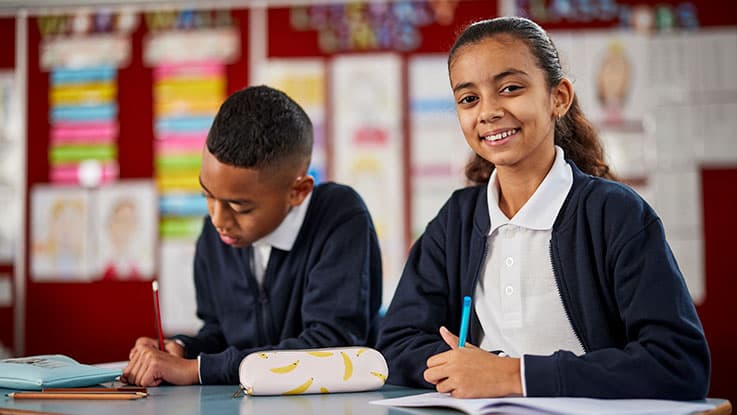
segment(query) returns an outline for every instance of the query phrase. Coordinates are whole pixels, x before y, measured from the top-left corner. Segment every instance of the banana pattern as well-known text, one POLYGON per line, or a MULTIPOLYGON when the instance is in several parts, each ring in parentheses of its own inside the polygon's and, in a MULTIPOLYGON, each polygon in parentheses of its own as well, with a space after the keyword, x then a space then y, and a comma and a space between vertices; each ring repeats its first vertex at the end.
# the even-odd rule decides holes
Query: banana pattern
POLYGON ((370 374, 382 380, 382 382, 386 382, 387 376, 384 374, 378 372, 372 371, 370 371, 370 374))
POLYGON ((345 365, 343 380, 345 381, 349 380, 353 373, 353 364, 351 360, 345 352, 341 352, 344 362, 344 367, 345 365))
POLYGON ((311 377, 305 382, 299 386, 291 390, 289 390, 283 393, 285 395, 292 395, 301 394, 307 391, 312 384, 314 380, 315 379, 311 377))
POLYGON ((241 362, 239 370, 240 383, 249 395, 291 395, 309 393, 321 393, 352 392, 378 389, 387 381, 388 370, 385 359, 377 350, 367 347, 344 347, 336 348, 294 350, 269 350, 250 354, 241 362))
POLYGON ((308 351, 307 353, 312 356, 319 357, 329 357, 333 355, 333 353, 332 352, 320 351, 308 351))
POLYGON ((297 368, 297 365, 298 367, 300 361, 296 360, 288 365, 280 367, 271 368, 270 371, 274 373, 285 374, 290 372, 297 368))

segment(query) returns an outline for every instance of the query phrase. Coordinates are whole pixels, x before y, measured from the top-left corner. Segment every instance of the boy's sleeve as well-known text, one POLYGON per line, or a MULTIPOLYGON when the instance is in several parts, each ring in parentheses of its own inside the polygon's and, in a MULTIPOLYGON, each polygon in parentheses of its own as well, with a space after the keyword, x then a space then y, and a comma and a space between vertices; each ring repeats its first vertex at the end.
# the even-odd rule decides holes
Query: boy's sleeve
POLYGON ((382 322, 377 346, 387 360, 389 371, 388 383, 415 387, 430 388, 435 387, 426 382, 423 377, 427 359, 431 356, 450 349, 438 334, 439 327, 444 325, 453 331, 454 323, 448 324, 449 297, 450 291, 448 284, 445 251, 446 234, 443 216, 447 210, 443 209, 440 213, 428 226, 424 233, 416 242, 411 250, 401 278, 390 306, 382 322))
POLYGON ((200 376, 203 384, 238 384, 238 366, 243 358, 252 352, 269 349, 297 349, 365 345, 369 343, 380 299, 372 298, 381 292, 381 260, 377 237, 368 212, 364 210, 358 214, 354 214, 335 226, 328 236, 317 261, 309 269, 301 307, 302 331, 297 337, 287 338, 277 344, 249 349, 238 349, 232 346, 219 353, 203 353, 201 357, 200 376))
MULTIPOLYGON (((195 336, 177 335, 173 337, 183 343, 185 351, 185 358, 191 359, 196 358, 202 353, 215 353, 223 350, 228 346, 222 332, 220 325, 215 315, 213 300, 213 295, 208 281, 206 238, 202 235, 197 243, 194 264, 194 276, 197 310, 197 316, 204 324, 195 336)), ((202 231, 204 236, 205 230, 202 231)))

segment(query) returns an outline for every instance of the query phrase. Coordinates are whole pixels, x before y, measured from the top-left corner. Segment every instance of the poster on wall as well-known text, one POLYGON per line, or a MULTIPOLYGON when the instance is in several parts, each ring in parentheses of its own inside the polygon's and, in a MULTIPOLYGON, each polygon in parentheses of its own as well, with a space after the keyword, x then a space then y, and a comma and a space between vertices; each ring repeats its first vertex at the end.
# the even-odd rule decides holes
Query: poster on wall
POLYGON ((20 215, 19 201, 21 193, 17 172, 22 170, 19 134, 20 122, 19 107, 14 70, 0 71, 0 263, 10 263, 14 261, 20 215))
POLYGON ((31 192, 31 236, 30 269, 33 280, 61 282, 72 281, 90 281, 94 272, 94 261, 92 251, 92 238, 90 226, 91 208, 90 193, 82 188, 67 186, 35 185, 31 192))
POLYGON ((113 185, 101 187, 96 194, 96 225, 97 267, 98 273, 103 281, 151 280, 155 271, 155 249, 157 238, 157 222, 156 189, 151 181, 143 180, 130 180, 119 182, 113 185))
POLYGON ((621 179, 631 184, 642 187, 647 184, 648 177, 654 168, 653 152, 654 138, 648 128, 651 123, 648 117, 653 104, 648 75, 648 35, 618 30, 592 30, 576 32, 552 32, 551 36, 559 49, 564 70, 573 82, 576 95, 586 116, 598 130, 605 148, 605 156, 610 166, 621 179))
POLYGON ((118 134, 117 73, 119 68, 127 66, 131 55, 130 33, 138 26, 137 15, 130 11, 115 12, 102 10, 92 13, 81 9, 77 14, 40 16, 37 21, 42 38, 40 46, 40 64, 42 69, 49 72, 49 121, 50 125, 49 166, 50 182, 94 186, 115 180, 118 176, 117 146, 118 134))
POLYGON ((335 58, 331 66, 332 75, 331 96, 334 145, 334 174, 335 180, 352 186, 364 199, 373 218, 381 247, 384 276, 384 302, 388 304, 400 275, 406 251, 404 209, 402 122, 402 101, 400 79, 401 57, 391 54, 377 54, 373 55, 341 56, 335 58))
POLYGON ((262 83, 283 91, 293 99, 305 110, 313 125, 314 135, 313 150, 309 173, 315 178, 315 182, 319 183, 326 179, 327 153, 325 114, 327 105, 325 94, 326 89, 325 80, 325 65, 322 59, 273 59, 265 62, 260 71, 261 75, 261 80, 252 84, 262 83))
POLYGON ((143 43, 143 62, 153 70, 152 96, 154 105, 154 171, 158 197, 159 221, 158 228, 161 241, 159 248, 159 271, 161 303, 166 333, 194 333, 200 325, 195 312, 194 285, 192 274, 195 241, 201 230, 207 207, 199 183, 201 153, 210 127, 217 111, 227 95, 227 65, 241 57, 240 33, 229 10, 183 10, 173 11, 154 11, 144 13, 148 31, 143 43))
POLYGON ((413 240, 423 232, 427 224, 436 214, 454 190, 465 185, 464 167, 471 154, 467 146, 456 116, 454 99, 447 76, 447 55, 423 55, 410 58, 409 63, 410 138, 411 142, 410 168, 412 195, 412 236, 413 240))
POLYGON ((162 323, 165 335, 184 334, 195 335, 202 325, 196 314, 196 299, 193 270, 195 250, 195 243, 187 240, 170 240, 162 243, 160 247, 160 260, 159 281, 162 288, 160 292, 162 323))

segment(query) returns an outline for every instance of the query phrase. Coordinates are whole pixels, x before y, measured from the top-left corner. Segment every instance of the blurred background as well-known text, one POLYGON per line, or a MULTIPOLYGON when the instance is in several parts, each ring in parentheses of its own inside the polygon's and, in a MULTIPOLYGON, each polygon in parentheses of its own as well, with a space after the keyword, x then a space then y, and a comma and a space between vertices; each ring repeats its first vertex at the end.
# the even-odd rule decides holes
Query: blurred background
POLYGON ((651 203, 661 217, 705 329, 714 360, 710 396, 737 400, 733 374, 737 372, 737 258, 734 254, 737 218, 731 209, 737 202, 737 3, 733 0, 587 0, 247 1, 131 1, 1 0, 0 5, 0 357, 61 353, 88 364, 124 360, 137 336, 156 336, 151 280, 160 281, 163 324, 166 335, 197 331, 192 274, 194 244, 207 210, 197 182, 200 152, 215 111, 229 94, 248 85, 267 84, 286 91, 306 109, 316 127, 311 172, 318 181, 337 181, 353 185, 367 201, 379 233, 384 265, 384 305, 390 301, 409 247, 455 188, 465 186, 463 167, 470 154, 456 121, 446 66, 447 52, 459 30, 471 21, 508 14, 533 18, 550 32, 587 115, 600 131, 613 170, 651 203))

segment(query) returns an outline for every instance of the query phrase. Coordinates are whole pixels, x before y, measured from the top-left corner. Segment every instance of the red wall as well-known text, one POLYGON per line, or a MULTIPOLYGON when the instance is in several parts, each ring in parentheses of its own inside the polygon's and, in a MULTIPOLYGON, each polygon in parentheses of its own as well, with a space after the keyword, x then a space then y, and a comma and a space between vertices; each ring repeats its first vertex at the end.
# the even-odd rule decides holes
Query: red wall
POLYGON ((706 287, 705 302, 697 309, 705 330, 712 355, 712 374, 710 396, 729 399, 734 406, 737 401, 737 383, 734 379, 737 368, 737 304, 735 298, 737 291, 737 257, 734 253, 737 230, 737 216, 733 210, 737 203, 737 167, 730 168, 703 168, 702 176, 704 240, 706 287))

